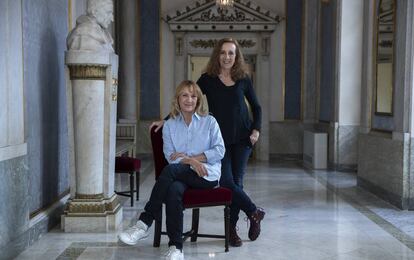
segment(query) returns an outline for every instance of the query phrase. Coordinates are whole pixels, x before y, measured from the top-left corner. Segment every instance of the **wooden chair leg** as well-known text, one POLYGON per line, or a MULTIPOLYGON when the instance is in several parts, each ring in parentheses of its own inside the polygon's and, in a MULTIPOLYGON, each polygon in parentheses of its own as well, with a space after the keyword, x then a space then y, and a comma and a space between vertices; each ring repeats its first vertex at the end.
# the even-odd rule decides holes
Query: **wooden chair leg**
POLYGON ((158 221, 155 221, 154 232, 154 236, 153 247, 158 247, 160 246, 161 232, 162 224, 162 220, 158 221))
POLYGON ((136 178, 136 199, 138 202, 139 198, 139 194, 140 178, 140 173, 138 170, 135 174, 136 178))
POLYGON ((134 199, 133 193, 134 195, 134 173, 132 172, 129 173, 130 189, 131 202, 131 206, 132 208, 134 204, 134 200, 133 197, 134 199))
POLYGON ((194 208, 192 214, 192 227, 191 229, 193 233, 192 232, 191 238, 191 242, 196 242, 197 240, 198 231, 199 227, 199 215, 200 209, 198 208, 194 208))
POLYGON ((227 204, 224 209, 224 213, 225 235, 225 252, 228 252, 229 250, 229 239, 230 221, 230 208, 227 204))

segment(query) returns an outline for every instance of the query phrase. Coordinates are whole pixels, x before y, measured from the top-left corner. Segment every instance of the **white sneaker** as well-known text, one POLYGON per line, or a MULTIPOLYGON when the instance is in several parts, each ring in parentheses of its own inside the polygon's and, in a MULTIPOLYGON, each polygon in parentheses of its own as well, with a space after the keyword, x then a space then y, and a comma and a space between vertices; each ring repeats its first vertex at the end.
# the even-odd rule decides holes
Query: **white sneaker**
POLYGON ((166 259, 169 260, 184 260, 184 255, 182 251, 178 249, 174 246, 170 246, 168 251, 166 255, 166 259))
POLYGON ((148 227, 145 223, 140 220, 135 225, 129 228, 125 231, 120 233, 118 236, 119 240, 128 245, 133 245, 137 244, 139 240, 143 240, 148 237, 149 234, 148 227))

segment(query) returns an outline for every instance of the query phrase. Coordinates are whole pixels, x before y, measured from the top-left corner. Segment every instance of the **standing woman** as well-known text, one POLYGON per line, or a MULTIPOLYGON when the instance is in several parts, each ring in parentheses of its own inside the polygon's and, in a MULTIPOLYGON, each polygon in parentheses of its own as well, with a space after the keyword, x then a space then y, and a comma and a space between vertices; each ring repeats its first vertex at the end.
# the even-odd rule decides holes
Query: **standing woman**
POLYGON ((232 246, 241 246, 242 243, 236 232, 236 226, 240 209, 244 211, 250 220, 249 239, 256 240, 260 233, 260 222, 264 218, 265 212, 254 205, 248 196, 243 190, 243 178, 249 157, 251 153, 253 145, 258 141, 261 124, 261 109, 254 91, 251 80, 248 76, 246 65, 239 45, 236 40, 229 38, 225 38, 218 41, 213 51, 204 74, 202 74, 197 83, 200 87, 207 98, 210 111, 217 121, 220 127, 225 144, 226 150, 225 155, 222 161, 222 175, 220 181, 221 187, 227 187, 233 190, 233 203, 231 206, 231 212, 230 221, 231 225, 230 240, 232 246), (246 98, 251 108, 253 116, 253 122, 249 117, 249 111, 245 99, 246 98))
POLYGON ((228 158, 230 165, 224 167, 231 167, 235 184, 243 188, 243 176, 245 172, 245 168, 253 146, 258 141, 261 124, 261 108, 259 104, 249 77, 244 59, 237 41, 230 38, 226 38, 220 40, 214 49, 207 66, 206 71, 199 79, 197 83, 200 87, 207 98, 210 110, 219 123, 226 145, 230 150, 228 158), (253 121, 250 120, 248 108, 244 99, 246 98, 251 108, 253 116, 253 121))
MULTIPOLYGON (((207 98, 209 109, 211 113, 216 119, 219 125, 224 141, 226 150, 222 163, 220 186, 230 188, 233 193, 233 199, 231 207, 230 220, 230 245, 237 247, 242 246, 242 241, 238 235, 236 227, 240 210, 244 211, 250 221, 250 226, 248 234, 250 240, 255 241, 261 232, 260 223, 266 213, 261 208, 257 208, 243 189, 243 178, 247 164, 253 145, 258 141, 261 124, 261 109, 254 91, 251 80, 248 76, 246 66, 239 45, 236 40, 229 38, 225 38, 218 41, 209 60, 205 73, 201 75, 197 83, 207 98), (245 98, 248 101, 253 113, 253 121, 250 120, 249 113, 245 98)), ((155 125, 162 126, 163 121, 153 122, 151 126, 155 125)))

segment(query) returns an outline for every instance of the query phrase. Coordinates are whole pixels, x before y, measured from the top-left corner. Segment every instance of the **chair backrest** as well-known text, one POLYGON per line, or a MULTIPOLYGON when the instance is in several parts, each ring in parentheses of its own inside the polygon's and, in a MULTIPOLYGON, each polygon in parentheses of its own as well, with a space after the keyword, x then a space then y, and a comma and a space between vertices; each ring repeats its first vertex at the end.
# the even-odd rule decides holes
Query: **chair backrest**
POLYGON ((165 158, 163 150, 162 127, 161 129, 159 129, 156 133, 155 130, 156 126, 155 126, 151 128, 151 142, 152 146, 154 163, 155 173, 155 177, 157 180, 161 173, 161 172, 166 165, 168 165, 168 161, 165 158))

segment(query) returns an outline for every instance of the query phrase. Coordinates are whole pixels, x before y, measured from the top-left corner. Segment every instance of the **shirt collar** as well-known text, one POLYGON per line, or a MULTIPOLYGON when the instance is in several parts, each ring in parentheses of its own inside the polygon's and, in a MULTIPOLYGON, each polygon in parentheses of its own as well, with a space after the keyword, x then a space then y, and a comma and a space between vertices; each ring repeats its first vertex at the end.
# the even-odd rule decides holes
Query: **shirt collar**
POLYGON ((195 119, 200 120, 200 116, 196 111, 193 115, 193 118, 197 118, 195 119))
MULTIPOLYGON (((200 120, 201 117, 196 111, 192 116, 193 120, 194 119, 200 120)), ((184 120, 184 118, 181 112, 180 112, 179 116, 180 120, 184 120)))

